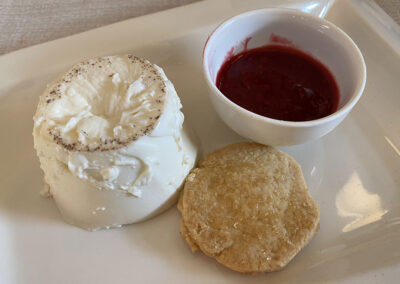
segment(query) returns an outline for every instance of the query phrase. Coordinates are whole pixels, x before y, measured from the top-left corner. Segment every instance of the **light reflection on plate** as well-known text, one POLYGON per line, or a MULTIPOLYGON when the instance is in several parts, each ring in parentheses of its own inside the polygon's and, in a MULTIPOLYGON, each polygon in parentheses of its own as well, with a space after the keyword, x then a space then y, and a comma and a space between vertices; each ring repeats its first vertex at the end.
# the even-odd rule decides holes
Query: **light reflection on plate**
POLYGON ((357 172, 355 172, 350 176, 348 181, 338 193, 336 197, 336 205, 339 217, 348 217, 352 219, 348 224, 343 227, 342 232, 348 232, 369 224, 380 220, 389 210, 382 208, 382 204, 380 196, 377 194, 369 193, 367 189, 364 186, 357 172))

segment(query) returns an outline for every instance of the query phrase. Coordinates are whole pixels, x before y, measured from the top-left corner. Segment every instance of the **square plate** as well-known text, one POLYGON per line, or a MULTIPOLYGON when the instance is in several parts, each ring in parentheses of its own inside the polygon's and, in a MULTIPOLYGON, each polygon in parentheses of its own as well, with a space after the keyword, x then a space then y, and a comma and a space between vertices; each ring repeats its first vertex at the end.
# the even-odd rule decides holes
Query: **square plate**
POLYGON ((374 283, 379 282, 394 283, 400 275, 400 128, 400 29, 374 2, 349 0, 317 1, 209 0, 155 14, 133 19, 11 53, 0 57, 0 158, 0 283, 162 283, 277 283, 306 282, 374 283), (184 106, 184 112, 201 141, 202 152, 207 153, 216 148, 242 139, 223 124, 210 105, 202 75, 201 62, 202 47, 208 34, 224 19, 247 10, 274 6, 292 7, 326 18, 340 27, 352 37, 363 53, 367 64, 368 76, 365 93, 355 108, 340 126, 322 139, 303 145, 281 148, 297 159, 302 166, 310 191, 321 206, 320 231, 308 246, 282 271, 255 276, 247 276, 236 274, 200 253, 193 254, 179 235, 180 215, 175 207, 151 220, 118 229, 88 232, 64 223, 52 199, 41 198, 39 192, 43 185, 42 174, 33 147, 32 134, 32 119, 39 96, 46 84, 81 59, 104 55, 130 53, 146 58, 162 67, 175 86, 184 106))

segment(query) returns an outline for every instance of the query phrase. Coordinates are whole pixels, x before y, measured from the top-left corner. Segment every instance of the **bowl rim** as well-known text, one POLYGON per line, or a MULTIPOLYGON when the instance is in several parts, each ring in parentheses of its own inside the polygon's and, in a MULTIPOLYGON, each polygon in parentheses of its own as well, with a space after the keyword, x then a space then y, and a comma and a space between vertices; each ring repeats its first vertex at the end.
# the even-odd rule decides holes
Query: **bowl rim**
POLYGON ((232 16, 218 25, 210 34, 207 38, 203 47, 202 60, 203 74, 208 85, 213 91, 213 95, 215 95, 226 104, 238 112, 240 112, 253 119, 261 120, 261 121, 281 126, 296 127, 308 127, 327 123, 336 119, 349 112, 358 101, 363 93, 366 84, 367 76, 366 65, 362 54, 360 50, 353 40, 341 29, 334 24, 324 19, 302 11, 290 8, 264 8, 249 11, 232 16), (250 17, 255 14, 264 14, 275 13, 285 14, 291 16, 305 17, 309 20, 321 24, 326 25, 340 35, 347 44, 354 50, 354 54, 357 55, 357 59, 361 64, 361 77, 351 98, 345 105, 330 115, 317 119, 306 121, 289 121, 270 118, 250 111, 238 105, 227 98, 216 86, 211 79, 207 60, 205 60, 208 54, 209 43, 215 35, 228 25, 235 21, 239 20, 243 18, 250 17))

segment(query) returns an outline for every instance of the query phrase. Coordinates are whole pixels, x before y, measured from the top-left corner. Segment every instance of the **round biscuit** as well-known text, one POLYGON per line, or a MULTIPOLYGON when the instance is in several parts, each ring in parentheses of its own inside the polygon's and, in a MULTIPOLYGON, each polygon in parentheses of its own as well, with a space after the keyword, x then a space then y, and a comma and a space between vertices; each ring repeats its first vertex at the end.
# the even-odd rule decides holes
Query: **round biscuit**
POLYGON ((274 148, 254 143, 243 142, 233 144, 218 150, 206 156, 199 164, 199 168, 193 170, 187 178, 178 208, 182 212, 181 234, 193 250, 199 249, 225 266, 241 273, 257 273, 277 270, 282 268, 310 241, 318 229, 319 221, 319 207, 309 194, 299 165, 292 157, 274 148))

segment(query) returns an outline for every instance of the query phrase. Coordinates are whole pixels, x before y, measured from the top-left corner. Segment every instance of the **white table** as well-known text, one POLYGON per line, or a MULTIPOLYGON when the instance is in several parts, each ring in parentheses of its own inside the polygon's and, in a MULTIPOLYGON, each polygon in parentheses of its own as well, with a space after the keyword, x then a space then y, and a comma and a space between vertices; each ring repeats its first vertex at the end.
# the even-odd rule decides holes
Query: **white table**
MULTIPOLYGON (((195 2, 200 0, 89 0, 0 0, 0 55, 26 47, 77 33, 123 20, 195 2)), ((397 23, 400 23, 400 0, 375 0, 397 23)))

